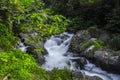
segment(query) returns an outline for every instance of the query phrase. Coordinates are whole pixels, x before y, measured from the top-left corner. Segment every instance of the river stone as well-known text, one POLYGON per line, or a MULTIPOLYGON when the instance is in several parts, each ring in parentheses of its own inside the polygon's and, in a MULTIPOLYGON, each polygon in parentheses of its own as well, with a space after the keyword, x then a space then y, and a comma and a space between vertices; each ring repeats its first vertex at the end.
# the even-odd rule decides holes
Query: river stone
POLYGON ((99 66, 106 70, 117 73, 120 73, 120 54, 117 54, 116 51, 115 51, 108 49, 102 49, 95 51, 94 57, 95 59, 95 63, 99 66))

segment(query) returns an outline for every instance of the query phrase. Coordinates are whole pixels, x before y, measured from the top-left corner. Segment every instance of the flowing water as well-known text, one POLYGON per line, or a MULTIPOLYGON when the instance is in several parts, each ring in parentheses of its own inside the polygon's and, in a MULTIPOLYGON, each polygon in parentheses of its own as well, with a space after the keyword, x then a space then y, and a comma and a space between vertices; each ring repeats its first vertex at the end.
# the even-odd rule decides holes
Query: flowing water
POLYGON ((22 42, 18 42, 19 49, 23 52, 26 53, 27 49, 29 46, 24 46, 26 45, 22 42))
POLYGON ((93 64, 88 61, 87 62, 87 63, 84 68, 86 69, 82 70, 81 71, 80 67, 75 68, 77 67, 76 66, 75 62, 72 61, 72 59, 76 59, 81 57, 73 57, 73 54, 68 52, 68 50, 71 40, 73 36, 73 34, 63 33, 63 34, 52 36, 49 40, 48 39, 44 45, 45 49, 49 52, 47 53, 49 54, 45 55, 46 62, 42 65, 43 68, 47 70, 51 70, 55 68, 61 69, 66 68, 71 70, 75 70, 80 71, 84 74, 90 76, 97 76, 104 80, 120 80, 120 75, 109 73, 105 71, 104 72, 101 68, 97 67, 93 64))

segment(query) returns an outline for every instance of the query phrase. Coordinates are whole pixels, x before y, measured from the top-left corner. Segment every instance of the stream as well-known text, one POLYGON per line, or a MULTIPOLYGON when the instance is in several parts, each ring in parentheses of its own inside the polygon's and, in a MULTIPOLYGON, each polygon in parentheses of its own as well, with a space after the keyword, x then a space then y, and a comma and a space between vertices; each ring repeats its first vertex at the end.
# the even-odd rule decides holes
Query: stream
POLYGON ((44 69, 49 70, 53 70, 54 68, 61 69, 67 68, 68 69, 76 71, 79 71, 86 75, 91 76, 97 76, 104 80, 120 80, 120 75, 116 74, 108 73, 108 72, 103 70, 95 65, 91 63, 86 59, 87 60, 87 64, 84 67, 84 69, 80 69, 80 67, 76 65, 74 61, 73 60, 73 59, 77 59, 81 57, 75 57, 74 58, 73 53, 69 52, 68 51, 71 40, 73 36, 73 34, 64 33, 62 34, 53 36, 48 40, 45 42, 44 47, 47 51, 48 53, 49 54, 45 55, 45 59, 46 61, 42 66, 44 69))

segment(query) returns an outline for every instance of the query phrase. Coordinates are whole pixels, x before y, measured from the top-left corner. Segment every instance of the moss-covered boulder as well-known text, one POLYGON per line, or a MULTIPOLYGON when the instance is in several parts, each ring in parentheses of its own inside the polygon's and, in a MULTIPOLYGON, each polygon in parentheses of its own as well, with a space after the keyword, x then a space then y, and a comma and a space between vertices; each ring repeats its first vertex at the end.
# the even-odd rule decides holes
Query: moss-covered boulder
POLYGON ((74 35, 70 45, 70 51, 76 53, 81 53, 80 44, 81 43, 85 41, 88 41, 91 37, 88 31, 87 30, 83 30, 78 32, 76 32, 78 33, 74 35))
POLYGON ((78 54, 81 56, 83 56, 89 58, 95 58, 93 57, 94 55, 94 51, 96 51, 98 49, 103 47, 104 45, 104 41, 100 39, 94 38, 92 38, 90 34, 87 30, 82 30, 84 31, 80 31, 75 35, 74 36, 72 42, 71 40, 70 51, 78 54))

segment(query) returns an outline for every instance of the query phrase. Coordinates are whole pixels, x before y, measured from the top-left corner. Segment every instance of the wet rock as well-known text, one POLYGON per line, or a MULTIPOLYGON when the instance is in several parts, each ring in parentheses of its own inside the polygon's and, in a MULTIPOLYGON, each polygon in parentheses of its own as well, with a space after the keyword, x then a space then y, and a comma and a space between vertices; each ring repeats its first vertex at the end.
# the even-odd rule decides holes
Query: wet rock
POLYGON ((77 34, 73 36, 73 38, 71 42, 70 49, 69 51, 76 53, 81 53, 80 44, 80 43, 90 40, 91 37, 88 31, 86 30, 81 31, 77 32, 77 34))
POLYGON ((90 80, 103 80, 97 76, 87 76, 87 78, 85 79, 90 80))
POLYGON ((79 71, 73 71, 72 74, 73 77, 78 78, 84 78, 84 75, 79 71))
POLYGON ((94 55, 95 61, 96 64, 106 70, 117 73, 120 73, 120 53, 119 52, 108 49, 99 49, 101 50, 97 50, 94 55))
POLYGON ((37 60, 40 65, 42 65, 45 61, 45 59, 42 53, 38 52, 36 52, 34 46, 29 46, 27 49, 27 53, 32 54, 37 60))
POLYGON ((72 61, 76 62, 77 66, 81 67, 79 68, 82 69, 83 69, 85 64, 87 64, 87 62, 85 58, 83 57, 79 57, 81 58, 75 59, 72 61))
POLYGON ((32 54, 37 60, 40 65, 42 65, 45 61, 44 55, 48 53, 47 52, 44 48, 44 40, 39 37, 40 35, 38 33, 34 32, 35 33, 21 33, 17 36, 21 39, 21 42, 25 44, 27 47, 28 45, 26 53, 32 54), (41 49, 45 51, 43 52, 41 52, 41 49), (38 51, 36 51, 37 48, 38 51))
POLYGON ((82 79, 85 80, 102 80, 102 79, 96 76, 88 76, 83 74, 82 72, 78 71, 73 71, 72 73, 72 77, 75 77, 76 79, 77 80, 81 79, 82 80, 82 79))

